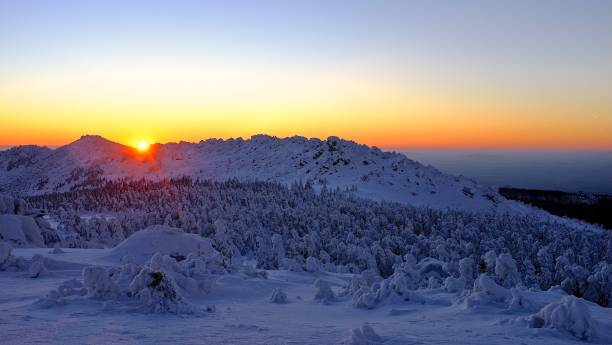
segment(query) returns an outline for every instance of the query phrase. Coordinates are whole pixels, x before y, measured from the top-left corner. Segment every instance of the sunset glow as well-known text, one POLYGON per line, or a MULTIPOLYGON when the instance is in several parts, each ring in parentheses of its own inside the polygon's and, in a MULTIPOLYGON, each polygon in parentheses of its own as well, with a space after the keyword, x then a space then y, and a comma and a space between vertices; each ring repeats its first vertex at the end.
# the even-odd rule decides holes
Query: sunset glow
POLYGON ((149 143, 143 140, 142 140, 138 142, 136 147, 138 151, 142 152, 146 152, 149 148, 149 143))
POLYGON ((0 40, 4 46, 0 59, 0 146, 24 144, 62 145, 91 132, 134 147, 133 137, 145 133, 160 142, 213 138, 247 137, 260 133, 281 136, 298 135, 323 138, 334 135, 381 147, 611 149, 612 141, 612 97, 608 97, 612 78, 612 9, 609 2, 566 2, 562 10, 554 0, 520 5, 476 1, 461 5, 449 2, 434 4, 405 2, 336 2, 318 1, 299 4, 273 1, 262 4, 240 2, 240 6, 204 1, 179 1, 180 5, 167 6, 165 2, 59 2, 52 6, 46 1, 0 1, 0 40))

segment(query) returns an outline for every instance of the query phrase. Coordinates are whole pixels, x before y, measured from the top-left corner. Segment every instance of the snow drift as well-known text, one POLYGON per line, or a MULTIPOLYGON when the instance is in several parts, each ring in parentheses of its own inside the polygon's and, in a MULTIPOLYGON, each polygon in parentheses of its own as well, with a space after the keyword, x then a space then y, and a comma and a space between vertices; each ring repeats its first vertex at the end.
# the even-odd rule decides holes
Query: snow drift
POLYGON ((597 323, 592 317, 589 310, 586 306, 583 301, 573 296, 567 296, 560 300, 549 304, 536 313, 532 315, 528 318, 529 326, 533 328, 553 328, 577 338, 581 340, 592 340, 597 334, 597 323))
POLYGON ((153 255, 157 253, 174 257, 178 259, 184 259, 190 255, 202 256, 212 261, 215 258, 219 258, 219 253, 213 248, 210 240, 198 235, 186 233, 181 229, 163 225, 154 225, 133 234, 110 251, 109 258, 115 260, 119 259, 128 262, 141 264, 150 259, 153 255))

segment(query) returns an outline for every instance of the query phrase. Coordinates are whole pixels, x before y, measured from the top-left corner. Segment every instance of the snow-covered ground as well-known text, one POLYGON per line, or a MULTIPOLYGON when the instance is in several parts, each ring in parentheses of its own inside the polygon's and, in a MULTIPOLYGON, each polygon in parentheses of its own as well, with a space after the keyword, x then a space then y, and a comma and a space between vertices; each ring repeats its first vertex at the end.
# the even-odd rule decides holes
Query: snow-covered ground
POLYGON ((0 344, 365 344, 545 344, 612 343, 612 234, 595 226, 556 217, 503 198, 493 191, 465 178, 446 175, 404 157, 333 137, 326 140, 256 136, 248 140, 209 140, 198 143, 154 145, 149 157, 135 155, 133 150, 99 137, 88 136, 57 150, 23 146, 0 154, 0 191, 21 194, 26 200, 0 194, 0 344))
MULTIPOLYGON (((349 291, 355 276, 351 274, 278 270, 257 270, 241 264, 229 272, 220 271, 214 267, 215 252, 204 244, 184 242, 192 235, 175 233, 161 227, 138 232, 136 238, 128 239, 115 249, 83 249, 15 248, 11 256, 40 261, 46 266, 46 273, 33 279, 30 272, 18 269, 0 272, 0 331, 2 344, 340 344, 581 344, 585 342, 612 344, 612 310, 567 295, 559 289, 546 292, 503 288, 485 276, 480 276, 474 286, 452 293, 443 287, 416 290, 407 298, 390 298, 371 309, 357 308, 349 291), (188 257, 182 261, 161 264, 154 268, 153 259, 142 266, 160 270, 169 277, 177 273, 174 288, 189 308, 174 309, 168 296, 155 300, 155 308, 142 308, 143 304, 152 302, 150 295, 144 300, 111 291, 121 291, 122 277, 128 270, 138 281, 141 258, 162 243, 169 243, 172 253, 188 257), (188 279, 178 274, 182 271, 174 266, 193 259, 195 253, 204 259, 206 269, 188 279), (111 288, 98 272, 122 272, 114 278, 117 285, 111 288), (186 284, 191 279, 198 282, 206 280, 206 287, 186 284), (286 299, 271 299, 276 290, 286 295, 286 299), (322 285, 331 286, 331 294, 323 298, 325 288, 316 288, 322 285)), ((153 290, 150 284, 142 290, 153 290)))

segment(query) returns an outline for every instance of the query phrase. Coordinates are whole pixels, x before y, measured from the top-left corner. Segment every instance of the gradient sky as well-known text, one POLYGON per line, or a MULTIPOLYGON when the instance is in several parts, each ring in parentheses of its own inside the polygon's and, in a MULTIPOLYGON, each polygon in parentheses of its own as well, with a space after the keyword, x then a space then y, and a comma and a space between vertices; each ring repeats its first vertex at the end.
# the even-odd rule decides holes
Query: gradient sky
POLYGON ((330 1, 126 1, 0 0, 0 145, 32 144, 63 145, 88 132, 128 144, 140 138, 161 142, 250 135, 260 133, 287 136, 297 134, 310 137, 339 136, 382 147, 454 147, 612 149, 612 1, 435 1, 330 1))

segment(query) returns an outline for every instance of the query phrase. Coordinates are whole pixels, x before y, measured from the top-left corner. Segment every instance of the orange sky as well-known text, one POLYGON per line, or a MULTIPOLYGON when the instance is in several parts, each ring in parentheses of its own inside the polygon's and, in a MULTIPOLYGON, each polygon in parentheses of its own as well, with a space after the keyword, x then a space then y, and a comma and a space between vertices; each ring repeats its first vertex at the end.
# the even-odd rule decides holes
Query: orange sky
POLYGON ((287 67, 286 71, 277 75, 258 74, 253 67, 239 77, 231 74, 194 73, 190 70, 167 70, 152 80, 146 76, 155 66, 145 66, 135 71, 123 66, 110 66, 93 74, 87 67, 62 69, 43 75, 14 74, 13 78, 5 77, 0 85, 0 112, 2 119, 0 146, 25 144, 62 145, 74 140, 83 134, 98 134, 118 142, 132 144, 141 139, 155 142, 194 141, 214 137, 246 137, 260 133, 281 136, 299 135, 322 138, 335 135, 371 145, 390 148, 415 147, 548 148, 595 149, 612 148, 612 119, 608 115, 612 107, 595 99, 578 101, 541 92, 535 97, 505 91, 492 94, 473 85, 455 89, 428 83, 425 76, 417 83, 420 87, 399 83, 394 80, 344 70, 300 71, 287 67))

